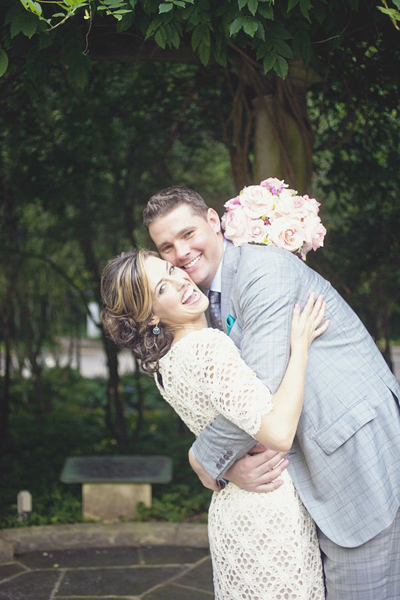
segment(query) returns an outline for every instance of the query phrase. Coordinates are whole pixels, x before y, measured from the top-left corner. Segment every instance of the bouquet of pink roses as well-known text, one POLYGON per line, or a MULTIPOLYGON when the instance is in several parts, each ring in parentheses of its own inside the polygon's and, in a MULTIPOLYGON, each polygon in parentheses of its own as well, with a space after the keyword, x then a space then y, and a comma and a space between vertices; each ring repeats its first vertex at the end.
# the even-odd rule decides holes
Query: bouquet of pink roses
POLYGON ((275 178, 269 178, 256 185, 245 187, 238 196, 225 203, 226 212, 222 218, 222 226, 225 231, 225 238, 231 241, 237 246, 247 243, 254 244, 271 245, 291 251, 305 260, 307 254, 311 249, 315 250, 322 246, 326 230, 318 215, 320 203, 306 195, 301 196, 282 181, 275 178))

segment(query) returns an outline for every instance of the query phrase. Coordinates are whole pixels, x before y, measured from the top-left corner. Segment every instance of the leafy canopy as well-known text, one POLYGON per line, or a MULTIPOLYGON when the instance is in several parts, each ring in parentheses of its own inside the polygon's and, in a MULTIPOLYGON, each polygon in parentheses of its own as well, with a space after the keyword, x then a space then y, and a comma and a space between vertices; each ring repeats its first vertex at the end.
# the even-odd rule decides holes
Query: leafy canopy
MULTIPOLYGON (((0 77, 7 70, 8 57, 21 33, 30 40, 34 37, 38 42, 29 48, 43 50, 61 43, 61 57, 67 64, 77 64, 76 53, 86 55, 90 49, 91 36, 97 30, 111 27, 118 33, 129 32, 134 40, 150 41, 162 49, 179 50, 191 47, 194 56, 205 66, 214 61, 222 66, 226 66, 228 53, 232 46, 251 55, 263 68, 264 72, 275 72, 280 78, 285 78, 288 72, 288 61, 299 57, 307 64, 318 51, 318 45, 326 41, 339 45, 351 21, 363 20, 365 7, 359 8, 358 0, 288 0, 275 3, 275 0, 166 0, 37 0, 5 0, 4 23, 0 52, 0 77), (67 21, 77 23, 80 40, 74 39, 75 51, 70 42, 71 28, 66 26, 67 21)), ((391 18, 396 27, 399 15, 400 0, 393 0, 394 8, 384 0, 380 10, 391 18)), ((369 13, 375 18, 379 17, 375 2, 371 2, 369 13)), ((78 86, 85 85, 83 74, 78 73, 75 79, 78 86)), ((83 58, 79 70, 85 70, 83 58)))

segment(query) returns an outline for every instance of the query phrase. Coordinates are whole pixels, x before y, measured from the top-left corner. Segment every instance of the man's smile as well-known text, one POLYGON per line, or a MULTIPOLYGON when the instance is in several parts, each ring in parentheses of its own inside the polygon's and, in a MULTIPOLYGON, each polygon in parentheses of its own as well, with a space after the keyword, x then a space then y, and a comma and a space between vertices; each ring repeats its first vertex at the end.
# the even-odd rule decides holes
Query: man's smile
POLYGON ((186 270, 191 268, 197 264, 202 256, 202 254, 199 254, 198 256, 184 266, 183 264, 181 268, 186 270))

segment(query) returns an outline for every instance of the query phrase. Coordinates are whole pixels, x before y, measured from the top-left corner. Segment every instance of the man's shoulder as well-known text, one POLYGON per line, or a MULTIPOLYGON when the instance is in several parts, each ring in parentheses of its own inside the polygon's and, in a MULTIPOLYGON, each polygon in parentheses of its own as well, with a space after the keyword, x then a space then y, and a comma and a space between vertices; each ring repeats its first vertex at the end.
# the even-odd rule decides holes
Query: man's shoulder
POLYGON ((237 275, 253 273, 257 275, 278 273, 283 270, 295 273, 302 270, 305 266, 302 260, 285 250, 272 246, 267 246, 247 244, 242 246, 240 257, 237 270, 237 275))
POLYGON ((272 257, 276 260, 280 260, 284 261, 291 260, 295 257, 291 252, 275 246, 267 246, 260 244, 244 244, 242 247, 241 257, 253 256, 267 256, 272 257))

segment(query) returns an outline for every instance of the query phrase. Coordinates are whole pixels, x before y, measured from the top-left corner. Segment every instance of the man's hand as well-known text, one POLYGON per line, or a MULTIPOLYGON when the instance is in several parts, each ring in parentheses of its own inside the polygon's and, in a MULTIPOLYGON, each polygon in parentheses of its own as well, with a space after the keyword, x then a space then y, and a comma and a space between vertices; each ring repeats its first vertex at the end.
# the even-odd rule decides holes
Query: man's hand
POLYGON ((203 486, 213 491, 221 491, 216 481, 207 473, 203 467, 195 457, 191 448, 189 451, 189 462, 192 468, 195 472, 199 478, 203 486))
POLYGON ((265 449, 261 444, 257 444, 251 451, 251 453, 239 460, 224 474, 224 478, 234 483, 241 488, 247 491, 264 493, 273 491, 283 484, 282 480, 277 479, 287 467, 289 463, 289 459, 284 459, 286 453, 265 449))

